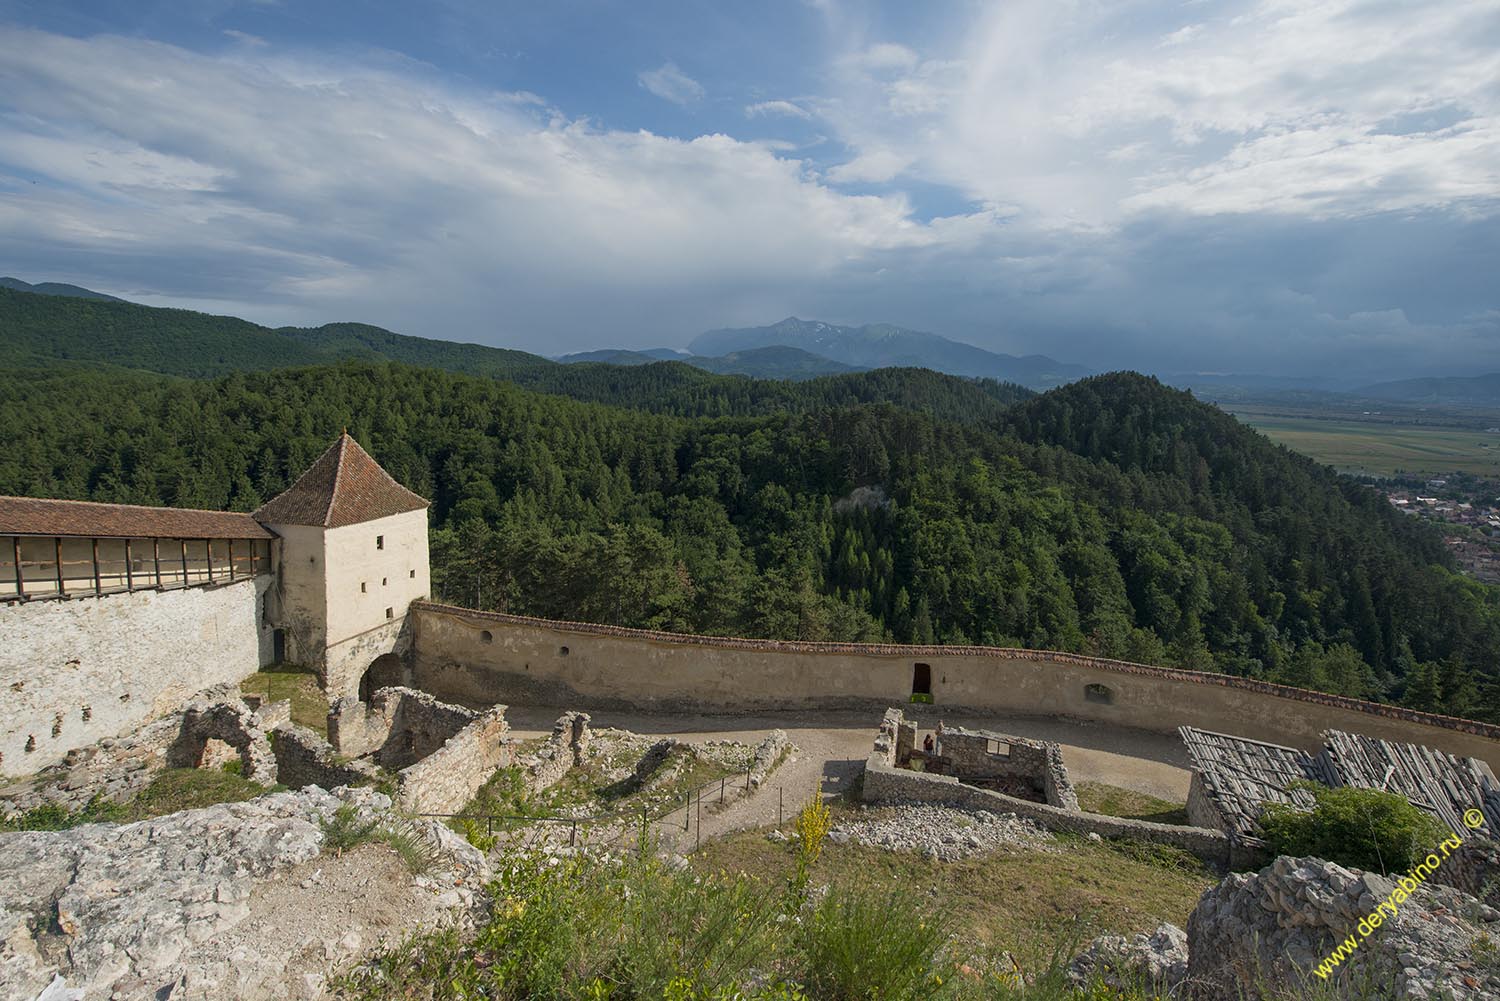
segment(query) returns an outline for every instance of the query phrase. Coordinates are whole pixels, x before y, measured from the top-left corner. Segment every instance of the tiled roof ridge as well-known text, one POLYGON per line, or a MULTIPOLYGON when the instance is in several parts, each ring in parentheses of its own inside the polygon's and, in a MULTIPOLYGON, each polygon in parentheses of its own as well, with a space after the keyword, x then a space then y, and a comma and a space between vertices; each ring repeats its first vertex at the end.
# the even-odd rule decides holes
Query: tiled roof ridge
POLYGON ((429 601, 413 601, 412 607, 504 623, 542 627, 567 631, 680 644, 787 653, 835 653, 882 656, 963 656, 1018 660, 1042 658, 1122 674, 1131 674, 1239 689, 1473 734, 1487 739, 1500 740, 1500 725, 1283 685, 1254 678, 1149 665, 1068 652, 1026 648, 858 643, 820 641, 755 639, 666 632, 476 610, 429 601))
POLYGON ((256 510, 255 517, 267 524, 292 524, 326 528, 339 528, 426 508, 429 502, 397 481, 345 430, 289 487, 256 510))
POLYGON ((194 514, 231 515, 246 513, 200 508, 179 507, 168 505, 147 505, 117 502, 83 500, 67 498, 45 498, 20 495, 0 495, 0 501, 24 501, 76 505, 115 509, 122 508, 146 512, 168 511, 194 514))

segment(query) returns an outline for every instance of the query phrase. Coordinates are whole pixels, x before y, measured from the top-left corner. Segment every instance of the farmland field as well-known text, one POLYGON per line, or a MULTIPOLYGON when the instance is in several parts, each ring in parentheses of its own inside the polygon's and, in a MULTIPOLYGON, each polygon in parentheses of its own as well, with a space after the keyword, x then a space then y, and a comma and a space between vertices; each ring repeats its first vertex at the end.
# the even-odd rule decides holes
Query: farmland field
POLYGON ((1373 475, 1409 474, 1432 475, 1459 472, 1491 476, 1500 475, 1500 434, 1473 429, 1260 413, 1248 408, 1235 411, 1237 417, 1276 441, 1345 472, 1373 475))

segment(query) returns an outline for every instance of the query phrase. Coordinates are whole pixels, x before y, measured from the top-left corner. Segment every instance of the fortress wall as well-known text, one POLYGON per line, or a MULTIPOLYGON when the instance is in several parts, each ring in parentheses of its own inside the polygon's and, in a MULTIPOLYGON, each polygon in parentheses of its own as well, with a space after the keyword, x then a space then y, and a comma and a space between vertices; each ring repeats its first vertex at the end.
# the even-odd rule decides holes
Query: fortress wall
POLYGON ((1321 731, 1334 728, 1425 745, 1483 760, 1500 771, 1500 727, 1243 679, 1167 669, 1054 652, 991 648, 802 643, 687 636, 486 613, 421 602, 412 605, 414 685, 441 698, 480 706, 497 702, 614 706, 671 711, 868 707, 876 711, 910 699, 915 664, 929 664, 934 706, 1039 716, 1065 716, 1170 733, 1183 724, 1319 751, 1321 731))
POLYGON ((147 721, 177 709, 194 694, 212 685, 240 681, 271 660, 271 631, 263 626, 262 603, 274 577, 266 575, 229 584, 21 603, 0 607, 0 775, 25 775, 62 760, 67 751, 131 731, 147 721))

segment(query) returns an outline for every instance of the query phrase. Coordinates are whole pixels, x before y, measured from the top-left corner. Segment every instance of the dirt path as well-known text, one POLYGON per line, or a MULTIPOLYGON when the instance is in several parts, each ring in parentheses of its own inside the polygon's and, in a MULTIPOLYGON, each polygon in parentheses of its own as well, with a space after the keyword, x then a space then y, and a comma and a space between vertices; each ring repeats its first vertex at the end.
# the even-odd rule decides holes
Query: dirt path
MULTIPOLYGON (((872 745, 880 714, 867 711, 807 711, 750 715, 660 714, 611 710, 589 710, 595 727, 613 727, 655 736, 671 735, 689 742, 723 738, 754 745, 775 729, 783 729, 799 750, 754 793, 740 797, 720 810, 706 793, 700 831, 703 840, 746 829, 772 825, 793 815, 815 788, 824 796, 840 795, 860 773, 872 745)), ((919 722, 918 742, 941 719, 945 724, 991 729, 1016 735, 1059 742, 1072 780, 1103 782, 1177 802, 1186 801, 1190 778, 1185 750, 1176 736, 1083 721, 1000 715, 940 714, 927 707, 909 707, 906 714, 919 722)), ((511 707, 507 714, 514 736, 524 738, 548 734, 562 707, 511 707)), ((668 816, 658 828, 685 849, 691 849, 700 838, 696 806, 688 830, 683 830, 681 809, 668 816)))

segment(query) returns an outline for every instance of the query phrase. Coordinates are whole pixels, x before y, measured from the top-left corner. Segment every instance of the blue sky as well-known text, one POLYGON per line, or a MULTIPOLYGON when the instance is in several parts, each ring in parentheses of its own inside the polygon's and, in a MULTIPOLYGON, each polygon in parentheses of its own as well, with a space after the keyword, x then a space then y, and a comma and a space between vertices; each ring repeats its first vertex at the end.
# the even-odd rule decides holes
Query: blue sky
POLYGON ((1387 377, 1500 368, 1500 0, 1114 0, 894 3, 782 0, 759 3, 230 2, 37 3, 0 0, 0 274, 75 282, 144 302, 232 313, 270 324, 363 320, 412 334, 499 344, 550 354, 608 346, 680 346, 704 328, 769 323, 788 315, 845 323, 894 322, 1014 353, 1039 352, 1101 368, 1387 377))

